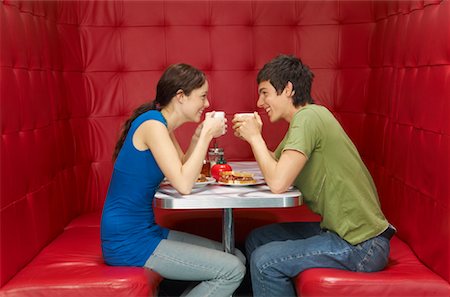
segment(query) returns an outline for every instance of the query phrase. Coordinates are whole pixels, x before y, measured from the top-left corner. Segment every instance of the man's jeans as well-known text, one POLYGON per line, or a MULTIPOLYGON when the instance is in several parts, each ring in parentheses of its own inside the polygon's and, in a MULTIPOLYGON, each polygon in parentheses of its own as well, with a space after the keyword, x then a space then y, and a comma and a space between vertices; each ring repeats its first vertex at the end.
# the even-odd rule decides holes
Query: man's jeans
POLYGON ((240 284, 245 274, 245 257, 240 251, 236 249, 236 256, 223 252, 222 244, 202 237, 186 233, 170 230, 167 240, 162 240, 153 253, 146 262, 145 267, 150 268, 165 278, 175 280, 202 281, 189 291, 184 293, 183 296, 192 296, 205 297, 209 296, 228 297, 233 293, 240 284))
POLYGON ((354 246, 339 237, 336 233, 322 230, 318 222, 296 222, 269 225, 254 230, 247 239, 246 244, 247 257, 249 260, 253 291, 253 296, 281 297, 296 296, 295 288, 291 279, 295 277, 301 272, 309 268, 334 268, 362 272, 370 272, 382 270, 387 265, 390 248, 390 244, 388 239, 378 236, 354 246))

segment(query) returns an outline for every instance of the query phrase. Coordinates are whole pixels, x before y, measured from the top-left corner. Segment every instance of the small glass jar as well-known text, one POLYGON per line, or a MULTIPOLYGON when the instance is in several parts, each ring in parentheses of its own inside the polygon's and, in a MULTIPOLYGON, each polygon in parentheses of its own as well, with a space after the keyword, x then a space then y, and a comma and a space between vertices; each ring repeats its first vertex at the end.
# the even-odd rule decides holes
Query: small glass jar
POLYGON ((205 175, 206 177, 210 177, 210 170, 211 168, 209 160, 205 160, 204 159, 203 164, 201 171, 201 174, 205 175))
POLYGON ((219 159, 223 159, 224 157, 224 152, 223 148, 215 147, 214 148, 210 148, 208 151, 208 157, 210 165, 210 167, 212 167, 217 163, 219 159))

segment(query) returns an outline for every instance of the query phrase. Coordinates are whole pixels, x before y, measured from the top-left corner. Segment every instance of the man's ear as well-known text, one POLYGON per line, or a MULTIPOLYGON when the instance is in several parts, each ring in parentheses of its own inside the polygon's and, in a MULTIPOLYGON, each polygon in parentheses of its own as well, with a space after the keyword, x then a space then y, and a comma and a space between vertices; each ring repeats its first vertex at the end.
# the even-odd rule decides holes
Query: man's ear
POLYGON ((293 85, 289 80, 284 89, 284 93, 285 91, 286 96, 291 97, 295 94, 295 89, 294 91, 293 85))

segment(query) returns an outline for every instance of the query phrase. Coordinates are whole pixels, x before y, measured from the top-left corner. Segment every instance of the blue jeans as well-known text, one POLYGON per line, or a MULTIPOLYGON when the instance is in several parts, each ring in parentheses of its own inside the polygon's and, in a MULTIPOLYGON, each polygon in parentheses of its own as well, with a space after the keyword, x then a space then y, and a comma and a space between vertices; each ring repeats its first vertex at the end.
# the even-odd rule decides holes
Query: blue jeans
POLYGON ((156 272, 165 278, 174 280, 197 281, 202 281, 193 288, 189 288, 188 292, 184 292, 182 296, 193 296, 204 297, 209 296, 230 297, 240 284, 245 274, 245 257, 240 251, 236 249, 236 256, 231 254, 225 253, 221 243, 198 236, 182 232, 170 230, 167 240, 162 240, 153 253, 146 262, 145 267, 149 268, 156 272))
POLYGON ((252 282, 253 296, 257 297, 262 296, 272 297, 277 296, 296 296, 294 285, 291 279, 295 277, 301 272, 309 268, 332 268, 362 272, 370 272, 382 270, 387 265, 390 248, 390 244, 388 239, 378 236, 357 245, 353 245, 340 238, 336 233, 322 230, 318 222, 294 222, 268 225, 254 230, 246 240, 246 247, 247 257, 250 262, 250 270, 252 282))

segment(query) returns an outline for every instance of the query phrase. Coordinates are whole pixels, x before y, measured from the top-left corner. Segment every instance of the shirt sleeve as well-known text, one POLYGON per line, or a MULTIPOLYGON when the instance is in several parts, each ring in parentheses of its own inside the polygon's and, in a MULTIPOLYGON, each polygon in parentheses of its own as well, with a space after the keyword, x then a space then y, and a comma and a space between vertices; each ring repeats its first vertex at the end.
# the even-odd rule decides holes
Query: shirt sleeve
POLYGON ((314 115, 314 113, 307 111, 309 112, 300 112, 296 114, 292 120, 286 136, 284 140, 284 145, 279 154, 286 150, 294 150, 298 151, 302 153, 309 159, 311 155, 320 143, 320 135, 317 124, 317 119, 314 115))

